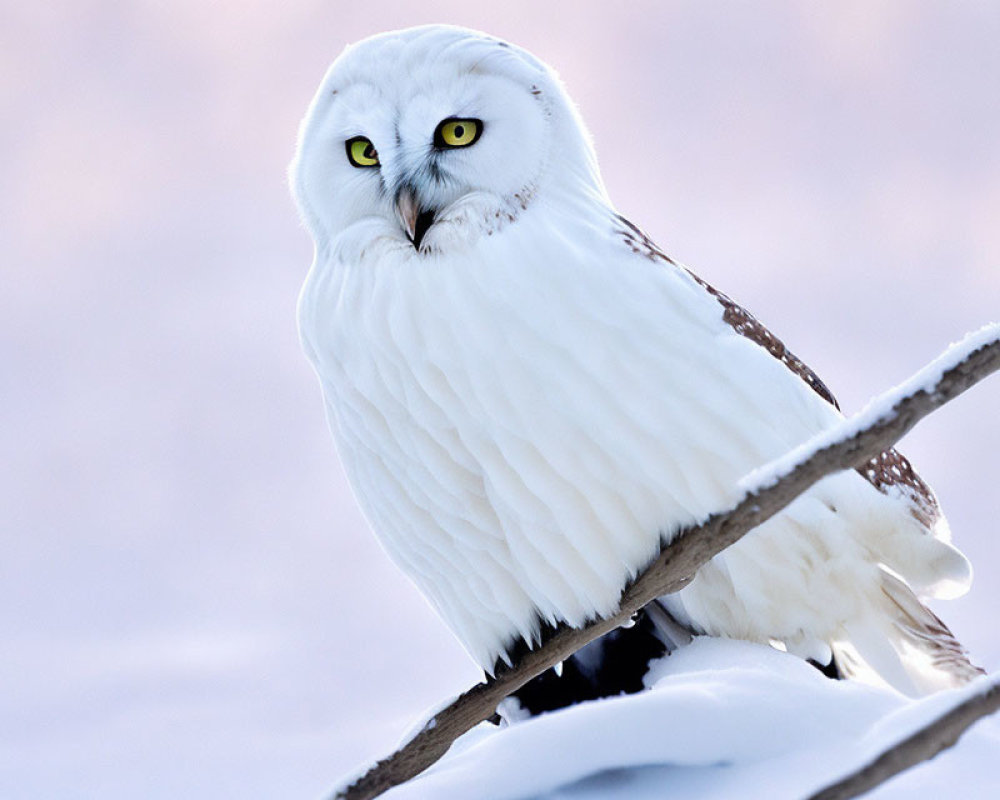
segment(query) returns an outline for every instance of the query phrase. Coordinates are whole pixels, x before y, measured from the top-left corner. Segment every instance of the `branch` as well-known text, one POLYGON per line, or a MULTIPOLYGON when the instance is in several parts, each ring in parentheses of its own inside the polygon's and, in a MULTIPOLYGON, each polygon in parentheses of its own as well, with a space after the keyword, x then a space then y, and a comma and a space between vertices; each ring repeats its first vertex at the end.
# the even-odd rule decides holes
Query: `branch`
POLYGON ((368 800, 419 774, 441 758, 458 737, 493 715, 499 702, 536 676, 564 660, 591 641, 627 623, 635 613, 657 597, 684 589, 704 563, 782 510, 817 481, 833 473, 858 467, 895 443, 922 418, 1000 368, 1000 325, 991 325, 954 346, 906 383, 877 399, 857 416, 844 421, 771 465, 750 475, 743 485, 746 495, 732 509, 711 515, 703 523, 683 529, 623 593, 619 611, 611 617, 595 620, 580 630, 561 623, 538 649, 526 653, 513 667, 500 669, 495 677, 470 689, 432 717, 413 738, 334 795, 345 800, 368 800))
POLYGON ((895 775, 923 761, 931 759, 940 752, 954 745, 965 731, 978 720, 1000 710, 1000 679, 993 679, 984 690, 963 701, 884 752, 864 767, 810 796, 807 800, 848 800, 864 793, 886 781, 895 775))

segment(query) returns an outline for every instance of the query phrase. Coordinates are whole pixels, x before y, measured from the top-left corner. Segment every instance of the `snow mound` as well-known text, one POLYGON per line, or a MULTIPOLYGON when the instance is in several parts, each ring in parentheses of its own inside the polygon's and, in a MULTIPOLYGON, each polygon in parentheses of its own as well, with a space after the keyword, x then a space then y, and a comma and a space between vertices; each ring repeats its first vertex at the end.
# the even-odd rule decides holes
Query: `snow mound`
MULTIPOLYGON (((702 638, 653 666, 648 692, 591 702, 501 728, 484 723, 463 736, 437 765, 412 781, 384 795, 389 800, 489 798, 495 800, 522 798, 637 800, 675 796, 706 798, 802 798, 872 760, 877 754, 983 686, 981 682, 914 702, 894 692, 847 681, 831 681, 800 659, 755 644, 702 638)), ((899 776, 868 796, 876 799, 951 796, 958 786, 964 800, 1000 798, 1000 722, 991 717, 970 729, 956 747, 899 776)))

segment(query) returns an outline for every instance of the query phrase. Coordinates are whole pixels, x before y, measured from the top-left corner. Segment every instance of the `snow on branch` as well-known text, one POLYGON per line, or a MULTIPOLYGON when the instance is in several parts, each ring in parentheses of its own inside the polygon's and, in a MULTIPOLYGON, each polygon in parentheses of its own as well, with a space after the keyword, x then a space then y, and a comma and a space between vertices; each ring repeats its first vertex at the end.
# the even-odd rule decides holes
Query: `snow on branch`
POLYGON ((901 741, 886 750, 870 763, 810 796, 807 800, 847 800, 864 794, 900 772, 931 758, 955 744, 963 733, 978 720, 1000 710, 1000 678, 984 679, 986 686, 983 690, 969 697, 901 741))
MULTIPOLYGON (((713 514, 701 523, 683 530, 622 594, 619 611, 611 617, 598 619, 579 629, 560 624, 534 651, 529 651, 512 667, 500 669, 495 677, 468 690, 436 714, 404 745, 334 795, 345 800, 368 800, 412 778, 439 760, 458 737, 494 714, 498 703, 536 676, 564 660, 591 641, 628 622, 634 614, 657 597, 684 589, 702 565, 776 514, 821 479, 834 472, 856 468, 894 444, 924 417, 1000 368, 1000 324, 990 325, 968 336, 905 383, 874 400, 862 412, 827 431, 772 464, 752 473, 741 483, 747 494, 728 511, 713 514)), ((907 750, 913 761, 874 773, 877 783, 950 745, 958 735, 951 727, 942 727, 940 736, 929 732, 930 739, 939 743, 935 750, 925 744, 907 750)), ((855 796, 851 794, 830 794, 823 799, 855 796)))

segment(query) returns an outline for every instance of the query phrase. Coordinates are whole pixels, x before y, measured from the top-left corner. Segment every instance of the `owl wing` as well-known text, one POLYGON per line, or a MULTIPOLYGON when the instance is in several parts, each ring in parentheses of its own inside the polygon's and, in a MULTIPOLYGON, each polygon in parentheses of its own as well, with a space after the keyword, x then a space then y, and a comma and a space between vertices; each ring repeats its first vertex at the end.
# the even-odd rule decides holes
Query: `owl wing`
MULTIPOLYGON (((678 269, 683 269, 723 307, 723 319, 735 332, 760 346, 800 378, 823 399, 840 411, 840 407, 832 392, 809 366, 788 349, 786 345, 748 311, 688 269, 678 264, 661 250, 640 228, 622 216, 617 216, 621 226, 619 234, 633 252, 654 260, 660 260, 678 269)), ((944 517, 937 499, 929 485, 921 479, 908 460, 894 448, 889 448, 855 470, 882 494, 902 496, 909 504, 911 514, 931 532, 944 524, 944 517)))

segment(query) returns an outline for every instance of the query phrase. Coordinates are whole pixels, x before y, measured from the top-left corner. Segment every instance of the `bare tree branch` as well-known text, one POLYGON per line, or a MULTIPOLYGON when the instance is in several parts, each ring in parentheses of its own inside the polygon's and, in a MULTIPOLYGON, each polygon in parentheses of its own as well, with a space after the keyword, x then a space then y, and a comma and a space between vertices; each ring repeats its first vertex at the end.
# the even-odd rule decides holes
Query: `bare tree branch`
POLYGON ((622 594, 619 611, 611 618, 595 620, 581 630, 560 624, 538 649, 526 653, 513 667, 499 670, 495 678, 471 688, 431 718, 414 737, 335 795, 344 800, 368 800, 415 776, 440 759, 457 738, 494 713, 499 702, 545 670, 561 662, 589 642, 628 622, 633 614, 658 597, 684 588, 703 564, 780 511, 819 480, 835 472, 855 468, 891 446, 927 414, 945 404, 1000 367, 1000 325, 995 325, 967 338, 900 387, 875 401, 870 410, 846 421, 789 456, 792 460, 750 490, 734 508, 711 516, 701 524, 684 529, 622 594))
POLYGON ((932 758, 940 752, 954 745, 965 731, 978 720, 1000 710, 1000 679, 994 677, 984 690, 965 700, 884 752, 869 764, 810 796, 807 800, 849 800, 870 790, 902 771, 932 758))

